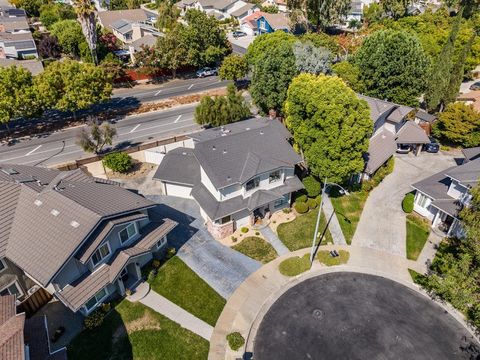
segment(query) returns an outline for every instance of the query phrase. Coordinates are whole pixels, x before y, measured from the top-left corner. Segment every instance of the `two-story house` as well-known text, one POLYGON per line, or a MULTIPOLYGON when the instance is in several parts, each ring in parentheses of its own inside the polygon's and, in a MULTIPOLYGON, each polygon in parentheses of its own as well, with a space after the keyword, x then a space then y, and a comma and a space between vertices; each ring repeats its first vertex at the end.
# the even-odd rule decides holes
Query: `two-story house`
POLYGON ((464 206, 468 206, 471 197, 469 190, 478 183, 480 176, 480 148, 464 149, 465 160, 462 165, 455 166, 433 175, 412 185, 415 191, 414 211, 430 220, 433 228, 439 229, 448 236, 453 236, 462 237, 462 231, 461 223, 458 216, 459 212, 464 206))
POLYGON ((173 221, 152 215, 155 203, 110 181, 90 177, 81 170, 63 172, 56 170, 30 166, 1 164, 0 169, 0 212, 1 216, 0 239, 0 294, 14 294, 20 302, 24 301, 40 287, 51 293, 73 311, 87 315, 110 297, 124 294, 127 288, 132 288, 141 278, 140 268, 153 258, 167 243, 167 235, 177 224, 173 221))
POLYGON ((256 20, 257 24, 258 34, 271 33, 277 31, 291 32, 291 25, 288 16, 283 13, 272 14, 268 13, 263 13, 263 15, 256 20))
POLYGON ((190 147, 181 147, 167 152, 153 178, 162 182, 164 194, 195 199, 210 232, 217 238, 222 238, 231 234, 238 228, 253 223, 257 220, 283 208, 289 206, 292 192, 302 189, 303 185, 295 174, 295 166, 303 162, 301 158, 293 149, 289 142, 291 135, 279 121, 266 118, 254 118, 224 126, 206 130, 190 135, 193 140, 190 147))
POLYGON ((15 59, 38 58, 37 49, 28 24, 25 10, 12 7, 0 7, 0 59, 15 59))
POLYGON ((181 14, 184 15, 187 10, 192 9, 196 9, 204 12, 220 20, 234 18, 240 21, 241 20, 254 12, 259 10, 259 7, 255 4, 240 0, 182 0, 174 4, 181 10, 181 14))
POLYGON ((359 94, 359 98, 366 101, 370 109, 370 116, 374 125, 374 129, 373 134, 370 140, 368 152, 364 155, 366 166, 363 175, 364 180, 370 178, 399 148, 406 147, 418 154, 421 149, 422 145, 430 142, 425 130, 413 121, 408 121, 407 117, 414 109, 410 107, 401 105, 359 94))

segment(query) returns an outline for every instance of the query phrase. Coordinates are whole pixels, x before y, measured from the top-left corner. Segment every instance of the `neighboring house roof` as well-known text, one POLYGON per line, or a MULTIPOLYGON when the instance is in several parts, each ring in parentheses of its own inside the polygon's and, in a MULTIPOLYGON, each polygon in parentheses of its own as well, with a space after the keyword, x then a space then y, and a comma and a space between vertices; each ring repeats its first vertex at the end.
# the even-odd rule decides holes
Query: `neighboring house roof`
POLYGON ((181 147, 170 151, 165 155, 156 172, 153 178, 156 179, 171 183, 192 186, 200 182, 200 166, 193 153, 193 149, 181 147))
POLYGON ((183 9, 188 6, 192 6, 197 0, 181 0, 177 2, 176 1, 175 6, 176 6, 183 9))
POLYGON ((124 19, 120 19, 115 21, 111 24, 111 28, 124 35, 129 32, 132 31, 132 22, 124 19))
POLYGON ((394 154, 396 150, 395 135, 389 131, 384 130, 374 135, 371 139, 370 138, 368 153, 364 156, 366 164, 365 172, 368 174, 372 174, 379 168, 394 154))
POLYGON ((456 98, 458 101, 471 102, 473 107, 476 111, 480 112, 480 90, 476 90, 465 94, 462 94, 456 98))
POLYGON ((169 233, 178 224, 174 221, 169 219, 164 219, 162 223, 156 222, 152 222, 140 229, 141 237, 132 245, 127 248, 120 249, 110 258, 108 262, 102 265, 92 273, 88 272, 79 279, 73 283, 68 285, 61 291, 55 294, 74 311, 78 311, 87 301, 108 284, 113 282, 118 276, 130 259, 144 254, 150 251, 161 238, 169 233))
POLYGON ((465 186, 470 187, 475 185, 478 183, 480 176, 480 159, 475 160, 467 162, 454 168, 452 168, 445 172, 446 175, 456 180, 465 186))
POLYGON ((128 23, 145 21, 150 18, 155 17, 155 14, 146 11, 142 9, 133 9, 129 10, 117 10, 98 12, 99 23, 100 22, 102 26, 110 29, 114 29, 115 25, 113 24, 119 25, 119 21, 127 22, 128 23))
POLYGON ((216 188, 220 189, 233 184, 244 183, 256 175, 284 167, 291 167, 302 162, 301 158, 293 149, 287 140, 292 137, 287 130, 279 121, 266 118, 253 118, 247 120, 228 125, 222 128, 211 129, 192 135, 193 139, 206 139, 196 143, 193 152, 200 165, 216 188))
POLYGON ((29 31, 29 25, 26 19, 27 18, 15 17, 1 17, 0 15, 0 31, 5 32, 17 31, 22 30, 29 31))
POLYGON ((474 159, 480 158, 480 146, 478 147, 477 147, 462 149, 462 152, 464 156, 467 161, 476 160, 474 159))
POLYGON ((257 26, 256 20, 257 20, 266 14, 265 12, 260 11, 256 11, 242 19, 242 24, 247 23, 251 24, 249 23, 253 22, 255 25, 255 29, 257 26))
POLYGON ((155 36, 151 34, 146 34, 146 35, 136 40, 129 44, 129 46, 133 47, 134 51, 137 52, 142 50, 142 46, 150 48, 155 46, 157 42, 158 37, 155 36))
POLYGON ((256 5, 251 3, 247 3, 238 9, 230 13, 231 16, 235 17, 239 17, 245 14, 252 9, 256 7, 256 5))
POLYGON ((30 32, 26 33, 12 33, 0 32, 0 43, 4 43, 4 47, 15 47, 16 50, 24 50, 35 49, 36 51, 36 46, 31 33, 30 32))
POLYGON ((44 70, 43 66, 41 61, 37 60, 26 60, 8 59, 4 59, 0 58, 0 67, 4 67, 15 66, 21 67, 29 71, 34 76, 39 74, 43 72, 44 70))
POLYGON ((6 230, 0 231, 0 257, 6 256, 45 287, 57 272, 72 255, 102 220, 122 214, 152 207, 154 203, 128 190, 115 185, 111 182, 91 177, 80 170, 61 172, 57 170, 47 169, 31 166, 1 164, 0 169, 0 213, 6 214, 5 220, 1 218, 6 230))
POLYGON ((424 130, 419 125, 412 121, 407 121, 401 128, 397 133, 396 144, 425 144, 431 142, 424 130))
POLYGON ((284 14, 282 13, 272 14, 268 13, 264 13, 263 17, 264 17, 270 26, 275 30, 281 30, 283 29, 290 30, 290 21, 288 17, 284 14))
POLYGON ((423 110, 418 110, 415 115, 416 117, 417 118, 421 120, 427 122, 432 123, 438 118, 434 115, 430 114, 427 112, 423 110))
POLYGON ((414 110, 413 108, 406 106, 401 105, 386 101, 360 94, 357 94, 357 97, 361 99, 366 101, 369 105, 371 118, 374 123, 383 115, 389 112, 392 112, 387 116, 387 120, 397 123, 401 122, 407 114, 414 110))
POLYGON ((198 3, 204 8, 212 7, 217 10, 222 11, 226 9, 231 5, 240 0, 197 0, 198 3))
POLYGON ((2 6, 1 9, 0 14, 5 17, 22 17, 26 18, 26 13, 24 9, 17 8, 10 6, 2 6))

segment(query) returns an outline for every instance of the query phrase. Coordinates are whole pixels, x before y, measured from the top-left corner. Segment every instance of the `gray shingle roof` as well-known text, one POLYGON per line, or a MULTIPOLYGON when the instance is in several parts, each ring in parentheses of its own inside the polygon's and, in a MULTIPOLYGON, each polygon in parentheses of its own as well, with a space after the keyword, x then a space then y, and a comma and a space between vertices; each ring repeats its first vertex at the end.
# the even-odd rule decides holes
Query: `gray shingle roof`
POLYGON ((0 59, 0 67, 18 66, 30 71, 33 76, 37 75, 43 72, 44 70, 43 66, 41 61, 32 59, 33 60, 28 60, 6 59, 0 59))
POLYGON ((200 182, 200 167, 193 153, 193 149, 181 147, 170 151, 166 154, 153 177, 155 179, 178 184, 193 186, 200 182))
POLYGON ((237 17, 241 16, 245 14, 251 9, 252 9, 257 6, 256 5, 251 3, 246 3, 245 5, 236 10, 231 13, 231 16, 237 17))
POLYGON ((8 165, 0 165, 0 183, 4 191, 0 191, 0 213, 10 214, 6 223, 10 230, 0 232, 0 240, 6 256, 45 287, 55 274, 72 255, 103 219, 154 206, 154 203, 132 192, 104 181, 87 176, 80 170, 64 172, 30 166, 8 165), (15 194, 18 190, 20 186, 15 209, 15 215, 11 217, 15 194), (11 187, 11 192, 5 191, 9 184, 16 184, 17 188, 11 187), (9 176, 6 172, 15 173, 9 176))
POLYGON ((462 152, 466 160, 470 161, 475 159, 480 158, 480 147, 472 147, 474 148, 470 148, 462 149, 462 152))
POLYGON ((366 164, 365 172, 368 174, 373 174, 381 166, 394 154, 396 150, 395 135, 389 131, 384 130, 373 136, 370 140, 368 153, 364 155, 365 160, 366 164))
POLYGON ((452 216, 456 218, 457 218, 459 213, 462 209, 462 205, 461 204, 458 200, 454 199, 446 199, 444 200, 436 200, 431 203, 431 205, 452 216))
POLYGON ((401 122, 405 116, 414 109, 406 106, 400 105, 387 101, 375 98, 360 94, 356 94, 358 98, 366 101, 369 105, 371 118, 374 123, 383 115, 389 113, 387 117, 389 121, 397 123, 401 122))
POLYGON ((413 121, 407 121, 401 128, 397 133, 397 137, 396 142, 399 144, 425 144, 430 142, 430 140, 425 132, 425 130, 423 129, 413 121))
POLYGON ((437 117, 434 115, 430 114, 427 112, 423 110, 418 110, 415 115, 418 119, 431 123, 435 121, 437 117))
POLYGON ((428 177, 416 183, 412 184, 412 187, 422 192, 430 197, 435 200, 438 199, 452 199, 447 193, 451 180, 444 173, 454 168, 449 169, 445 170, 428 177))
POLYGON ((458 181, 463 185, 469 187, 473 186, 477 184, 479 180, 480 176, 480 159, 476 159, 465 163, 456 167, 452 168, 445 172, 446 175, 458 181))
POLYGON ((206 130, 202 133, 194 135, 194 139, 207 139, 197 142, 193 152, 199 163, 215 187, 220 189, 233 184, 245 182, 256 175, 283 167, 292 167, 303 161, 287 141, 291 136, 283 125, 276 120, 254 118, 226 126, 223 130, 218 128, 206 130))

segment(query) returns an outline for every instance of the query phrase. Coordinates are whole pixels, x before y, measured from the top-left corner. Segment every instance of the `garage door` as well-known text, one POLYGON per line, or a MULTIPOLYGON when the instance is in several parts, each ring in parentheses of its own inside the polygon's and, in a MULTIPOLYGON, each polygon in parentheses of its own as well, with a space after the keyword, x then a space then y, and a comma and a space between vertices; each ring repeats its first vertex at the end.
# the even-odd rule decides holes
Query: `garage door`
POLYGON ((166 191, 166 195, 173 196, 175 196, 185 198, 192 198, 191 194, 192 188, 192 187, 173 184, 166 183, 165 185, 166 191))

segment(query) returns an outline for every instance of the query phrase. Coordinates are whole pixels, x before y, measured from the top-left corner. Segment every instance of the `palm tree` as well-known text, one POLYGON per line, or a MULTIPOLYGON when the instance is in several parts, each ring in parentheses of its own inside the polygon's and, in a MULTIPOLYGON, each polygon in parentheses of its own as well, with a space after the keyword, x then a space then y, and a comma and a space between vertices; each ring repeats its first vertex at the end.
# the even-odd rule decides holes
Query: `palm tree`
POLYGON ((93 1, 89 0, 74 0, 74 6, 80 23, 82 27, 82 31, 85 37, 91 53, 92 58, 96 66, 98 64, 97 53, 96 54, 97 42, 96 20, 95 7, 93 1))

